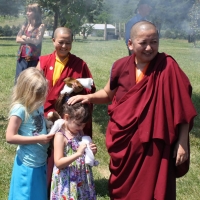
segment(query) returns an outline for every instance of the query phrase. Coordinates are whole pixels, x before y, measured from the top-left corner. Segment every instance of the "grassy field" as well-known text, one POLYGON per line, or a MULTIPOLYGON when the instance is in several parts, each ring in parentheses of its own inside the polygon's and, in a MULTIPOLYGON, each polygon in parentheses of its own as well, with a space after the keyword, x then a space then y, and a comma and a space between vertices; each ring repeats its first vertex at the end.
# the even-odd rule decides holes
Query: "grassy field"
MULTIPOLYGON (((14 83, 14 78, 16 63, 16 53, 19 46, 15 42, 15 38, 0 38, 0 161, 0 200, 6 200, 8 192, 11 172, 16 146, 7 144, 5 140, 5 133, 7 122, 8 107, 9 105, 11 90, 14 83)), ((103 87, 107 81, 112 64, 115 60, 128 54, 124 41, 119 41, 115 40, 111 41, 102 41, 88 38, 88 40, 82 41, 80 39, 73 43, 72 52, 86 61, 93 75, 97 89, 99 89, 103 87)), ((176 40, 169 40, 161 39, 159 51, 168 53, 174 57, 188 76, 193 86, 193 94, 192 99, 199 114, 200 111, 200 48, 195 48, 186 41, 176 40)), ((96 188, 98 196, 98 200, 104 200, 108 199, 107 183, 109 175, 109 171, 108 167, 109 163, 109 159, 105 145, 105 134, 108 118, 106 105, 95 105, 94 109, 93 118, 94 141, 98 147, 98 152, 96 158, 100 162, 99 166, 93 168, 95 178, 96 188)), ((200 119, 198 115, 195 119, 194 127, 190 135, 191 147, 191 164, 190 171, 183 178, 177 179, 177 200, 195 200, 199 199, 200 178, 200 126, 200 119)), ((42 49, 42 54, 46 54, 53 51, 53 47, 51 39, 44 39, 42 49)))
POLYGON ((5 18, 2 16, 0 16, 0 26, 4 27, 5 25, 14 26, 12 25, 16 26, 20 25, 21 26, 25 21, 25 17, 21 15, 18 17, 6 16, 5 18))

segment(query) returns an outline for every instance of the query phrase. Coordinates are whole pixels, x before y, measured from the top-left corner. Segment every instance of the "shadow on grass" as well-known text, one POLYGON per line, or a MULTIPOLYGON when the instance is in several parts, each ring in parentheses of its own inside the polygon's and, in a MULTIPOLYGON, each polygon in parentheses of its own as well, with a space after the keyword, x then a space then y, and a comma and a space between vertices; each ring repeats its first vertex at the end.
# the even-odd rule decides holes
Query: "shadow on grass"
POLYGON ((19 44, 0 44, 0 46, 19 46, 19 44))
POLYGON ((100 131, 105 135, 108 122, 109 118, 107 110, 107 105, 103 104, 101 105, 94 105, 93 114, 93 122, 94 122, 100 125, 100 131))
POLYGON ((194 121, 194 125, 192 131, 191 131, 194 136, 200 138, 200 95, 195 93, 193 93, 192 98, 194 105, 196 109, 198 115, 195 117, 194 121))
POLYGON ((0 55, 1 58, 9 57, 13 57, 17 58, 18 57, 14 54, 5 54, 7 55, 3 54, 5 55, 0 55))
POLYGON ((7 127, 8 119, 6 116, 0 115, 0 130, 4 128, 5 128, 6 125, 7 127))
POLYGON ((6 40, 11 41, 16 40, 16 37, 0 37, 0 40, 6 40))
POLYGON ((103 197, 107 197, 109 196, 108 187, 108 179, 104 178, 100 179, 95 180, 95 186, 97 195, 103 197))

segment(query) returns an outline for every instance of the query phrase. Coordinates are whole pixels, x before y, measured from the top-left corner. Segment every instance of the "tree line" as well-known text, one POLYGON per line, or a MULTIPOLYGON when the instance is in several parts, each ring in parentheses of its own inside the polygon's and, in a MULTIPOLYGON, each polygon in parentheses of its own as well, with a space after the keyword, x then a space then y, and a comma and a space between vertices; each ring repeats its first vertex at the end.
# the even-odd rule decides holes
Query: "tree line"
MULTIPOLYGON (((116 0, 34 0, 0 0, 0 15, 11 15, 16 16, 20 13, 25 13, 25 5, 32 3, 38 3, 42 6, 43 12, 44 22, 47 26, 47 29, 55 30, 59 26, 66 26, 72 29, 74 33, 80 32, 84 23, 105 23, 118 24, 118 29, 123 29, 123 26, 120 27, 120 24, 125 24, 129 19, 135 15, 136 10, 139 0, 124 0, 120 1, 116 0)), ((152 11, 150 15, 150 20, 157 25, 160 33, 162 33, 161 29, 162 30, 166 30, 165 34, 175 38, 177 34, 184 33, 188 34, 194 34, 198 35, 199 33, 200 22, 199 18, 200 14, 200 0, 149 0, 153 7, 152 11)))

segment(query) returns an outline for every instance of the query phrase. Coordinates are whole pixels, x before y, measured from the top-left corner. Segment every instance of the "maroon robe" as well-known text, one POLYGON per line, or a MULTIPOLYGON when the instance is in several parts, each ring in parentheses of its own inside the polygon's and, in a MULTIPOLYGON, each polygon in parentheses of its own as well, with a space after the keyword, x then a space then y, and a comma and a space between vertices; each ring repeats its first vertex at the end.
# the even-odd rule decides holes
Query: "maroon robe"
MULTIPOLYGON (((80 78, 92 78, 91 72, 90 71, 86 63, 81 59, 70 53, 69 54, 69 59, 65 67, 62 72, 60 77, 57 81, 53 87, 53 76, 56 59, 56 58, 55 50, 52 54, 46 55, 40 57, 40 67, 43 71, 44 75, 48 81, 48 93, 44 106, 45 117, 51 111, 55 111, 55 103, 59 95, 65 84, 64 81, 65 78, 70 77, 75 79, 80 78)), ((48 172, 47 176, 48 180, 48 190, 50 190, 51 179, 54 162, 53 161, 53 151, 49 151, 48 164, 48 172)), ((84 128, 84 134, 88 135, 92 137, 92 118, 86 125, 84 128)), ((89 89, 85 89, 80 93, 78 94, 87 94, 95 92, 96 88, 93 85, 91 91, 89 89)), ((71 96, 76 95, 75 93, 72 93, 71 96)), ((91 111, 92 109, 93 105, 91 103, 91 111)))
MULTIPOLYGON (((81 59, 70 53, 69 54, 69 60, 66 65, 60 77, 54 86, 53 85, 53 76, 56 58, 55 51, 54 53, 40 57, 40 66, 44 73, 44 74, 48 81, 49 85, 48 84, 49 89, 48 93, 44 107, 45 112, 45 116, 48 112, 55 110, 54 106, 55 102, 59 95, 65 84, 63 80, 68 77, 71 77, 75 79, 80 78, 92 78, 91 72, 90 71, 86 63, 81 59)), ((86 94, 95 92, 95 87, 93 86, 91 91, 85 88, 82 92, 82 94, 86 94)), ((74 95, 76 94, 71 94, 74 95)))
MULTIPOLYGON (((48 55, 42 56, 40 58, 40 67, 43 71, 45 76, 48 81, 48 93, 44 106, 45 117, 51 111, 55 111, 55 103, 59 95, 65 84, 64 81, 65 78, 70 77, 75 79, 80 78, 92 78, 91 72, 90 71, 86 63, 81 59, 70 53, 69 54, 69 60, 66 65, 62 72, 60 77, 57 81, 55 85, 53 87, 53 75, 55 64, 56 59, 55 50, 53 53, 48 55)), ((90 121, 86 126, 84 129, 84 133, 92 137, 92 121, 90 121)), ((83 90, 80 94, 87 94, 95 92, 96 89, 95 86, 92 86, 92 90, 87 89, 83 89, 83 90)), ((75 93, 72 93, 71 96, 75 95, 75 93)))
POLYGON ((156 57, 151 61, 144 77, 140 82, 136 84, 135 79, 135 60, 134 55, 120 59, 114 63, 111 73, 110 84, 111 90, 118 88, 112 103, 108 108, 110 119, 106 134, 106 143, 110 158, 110 169, 111 175, 109 181, 109 190, 111 199, 120 200, 176 200, 176 178, 184 175, 189 170, 189 159, 179 167, 175 167, 175 158, 173 158, 173 149, 178 137, 178 125, 184 123, 190 124, 190 131, 193 124, 193 119, 197 114, 190 97, 191 97, 192 88, 187 77, 172 57, 167 55, 158 53, 156 57))

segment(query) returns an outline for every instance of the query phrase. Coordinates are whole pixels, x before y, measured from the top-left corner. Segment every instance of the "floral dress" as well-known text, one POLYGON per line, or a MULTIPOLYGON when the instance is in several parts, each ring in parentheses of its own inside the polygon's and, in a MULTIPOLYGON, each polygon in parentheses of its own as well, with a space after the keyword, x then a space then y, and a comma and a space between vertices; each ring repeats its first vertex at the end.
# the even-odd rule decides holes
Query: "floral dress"
MULTIPOLYGON (((73 162, 70 165, 63 169, 59 169, 54 165, 52 176, 51 187, 51 195, 50 199, 53 200, 96 200, 96 195, 93 176, 91 166, 85 164, 85 157, 84 155, 73 162)), ((65 134, 61 131, 63 135, 67 138, 68 142, 64 149, 64 154, 65 156, 69 156, 75 153, 78 147, 81 140, 81 136, 79 135, 71 139, 68 139, 65 134)))

